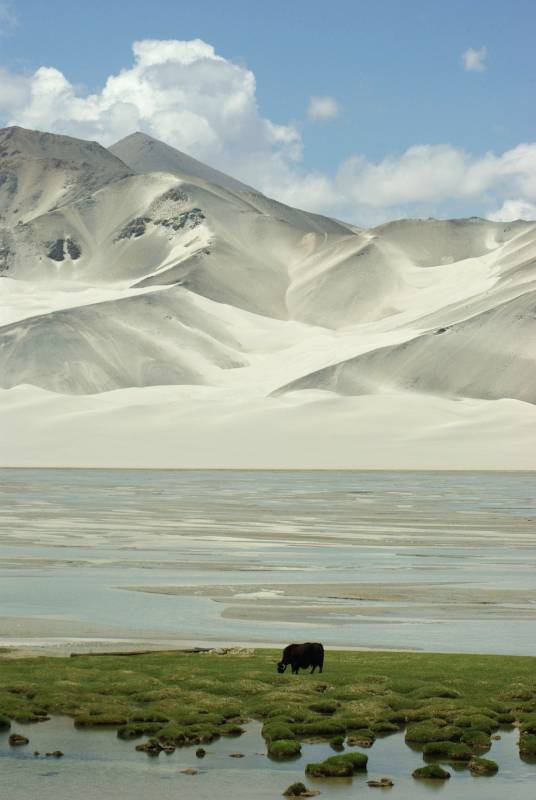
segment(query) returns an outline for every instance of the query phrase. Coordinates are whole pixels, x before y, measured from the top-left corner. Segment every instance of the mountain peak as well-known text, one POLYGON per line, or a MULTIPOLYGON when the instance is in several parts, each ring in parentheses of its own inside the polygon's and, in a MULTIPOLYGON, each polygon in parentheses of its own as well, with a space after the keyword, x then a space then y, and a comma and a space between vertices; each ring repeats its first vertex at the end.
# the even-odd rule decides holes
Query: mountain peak
POLYGON ((46 133, 17 126, 10 126, 0 130, 0 220, 15 224, 19 220, 24 221, 92 192, 104 185, 132 174, 130 169, 116 156, 96 142, 83 140, 52 133, 46 133))
POLYGON ((135 172, 142 173, 161 171, 174 173, 183 178, 189 179, 196 178, 221 186, 234 192, 254 191, 251 187, 224 173, 205 164, 175 148, 141 131, 137 131, 120 140, 109 148, 110 152, 122 161, 135 172))
POLYGON ((66 163, 79 163, 83 161, 95 164, 100 161, 116 172, 122 172, 126 175, 130 172, 120 160, 96 141, 89 141, 65 135, 38 131, 15 125, 0 129, 0 153, 4 156, 10 156, 23 155, 27 157, 54 159, 66 163))

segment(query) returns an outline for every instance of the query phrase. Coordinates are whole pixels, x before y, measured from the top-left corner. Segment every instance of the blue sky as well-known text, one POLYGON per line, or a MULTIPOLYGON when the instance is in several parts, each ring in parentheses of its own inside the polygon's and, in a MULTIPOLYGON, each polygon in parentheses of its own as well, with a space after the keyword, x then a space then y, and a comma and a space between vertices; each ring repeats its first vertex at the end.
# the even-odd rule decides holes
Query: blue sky
MULTIPOLYGON (((127 132, 129 122, 288 201, 367 224, 400 215, 498 215, 533 215, 536 192, 535 106, 536 58, 534 44, 536 5, 532 2, 401 0, 278 2, 185 2, 167 0, 81 3, 74 0, 17 0, 0 3, 0 68, 0 116, 4 125, 12 122, 99 139, 105 144, 127 132), (197 40, 214 47, 215 58, 200 51, 196 66, 197 96, 167 95, 165 112, 152 117, 146 108, 121 110, 100 96, 107 79, 133 67, 133 42, 149 40, 197 40), (60 101, 56 85, 49 113, 46 109, 51 81, 58 72, 65 78, 70 99, 60 101), (332 98, 332 112, 316 118, 308 113, 312 97, 332 98), (232 121, 222 122, 227 95, 244 106, 232 121), (216 84, 218 97, 205 121, 202 101, 216 84), (56 70, 46 81, 32 78, 42 66, 56 70), (473 69, 464 69, 463 54, 474 49, 473 69), (99 96, 90 108, 77 102, 90 94, 99 96), (173 101, 183 117, 173 125, 173 101), (247 75, 254 75, 255 87, 252 92, 247 75), (416 145, 428 148, 414 154, 416 145)), ((180 66, 173 75, 160 58, 154 90, 191 79, 179 55, 180 66)), ((155 64, 151 64, 137 80, 146 81, 155 64)))

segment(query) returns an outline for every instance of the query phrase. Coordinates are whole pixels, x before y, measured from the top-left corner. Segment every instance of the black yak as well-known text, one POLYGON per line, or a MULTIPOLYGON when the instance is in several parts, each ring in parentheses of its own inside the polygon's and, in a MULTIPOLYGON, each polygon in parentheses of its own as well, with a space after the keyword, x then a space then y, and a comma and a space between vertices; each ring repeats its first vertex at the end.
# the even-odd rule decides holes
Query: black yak
POLYGON ((284 648, 281 661, 278 662, 277 667, 278 673, 284 673, 288 665, 291 664, 292 674, 298 674, 300 668, 305 669, 311 667, 311 675, 318 666, 320 674, 323 670, 324 654, 323 644, 318 643, 305 643, 301 644, 291 644, 284 648))

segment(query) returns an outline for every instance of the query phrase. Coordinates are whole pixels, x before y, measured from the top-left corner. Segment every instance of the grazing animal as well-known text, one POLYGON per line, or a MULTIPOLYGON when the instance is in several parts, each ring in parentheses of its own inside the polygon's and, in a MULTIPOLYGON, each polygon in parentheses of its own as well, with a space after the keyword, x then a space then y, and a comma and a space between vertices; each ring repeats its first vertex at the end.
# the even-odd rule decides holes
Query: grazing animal
POLYGON ((288 665, 291 664, 292 674, 298 674, 300 668, 305 669, 311 667, 311 675, 318 667, 321 674, 323 670, 324 654, 324 648, 322 644, 318 643, 305 643, 301 644, 291 644, 284 648, 281 661, 277 663, 277 673, 284 673, 288 665))

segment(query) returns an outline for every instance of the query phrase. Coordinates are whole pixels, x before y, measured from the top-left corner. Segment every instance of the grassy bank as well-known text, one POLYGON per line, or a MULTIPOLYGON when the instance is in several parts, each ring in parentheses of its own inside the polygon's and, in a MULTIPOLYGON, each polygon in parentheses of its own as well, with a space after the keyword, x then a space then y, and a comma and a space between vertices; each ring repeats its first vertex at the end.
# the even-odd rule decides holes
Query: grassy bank
POLYGON ((536 754, 536 659, 519 657, 370 652, 327 652, 324 675, 279 675, 274 668, 280 651, 258 650, 252 655, 225 655, 170 652, 130 656, 86 656, 75 658, 37 658, 0 660, 0 722, 39 720, 53 714, 70 715, 78 726, 114 726, 122 738, 139 739, 149 753, 186 744, 209 742, 222 735, 240 735, 242 722, 250 718, 260 718, 269 754, 283 758, 298 753, 301 741, 321 738, 333 740, 336 748, 344 741, 368 747, 376 737, 405 727, 407 744, 428 753, 467 760, 489 749, 491 736, 501 725, 516 724, 521 728, 520 754, 527 759, 536 754))

